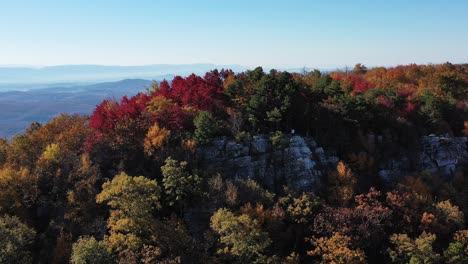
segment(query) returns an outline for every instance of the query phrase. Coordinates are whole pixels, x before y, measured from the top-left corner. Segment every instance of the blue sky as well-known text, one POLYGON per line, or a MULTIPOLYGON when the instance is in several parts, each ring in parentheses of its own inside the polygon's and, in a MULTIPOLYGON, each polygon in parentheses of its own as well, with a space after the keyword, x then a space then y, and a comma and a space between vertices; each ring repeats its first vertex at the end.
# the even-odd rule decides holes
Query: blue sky
POLYGON ((468 62, 468 1, 402 1, 398 0, 386 1, 333 1, 294 0, 282 1, 243 0, 221 1, 208 0, 194 1, 150 1, 64 0, 60 1, 44 0, 38 1, 0 0, 0 65, 16 64, 23 65, 99 64, 108 65, 182 64, 191 63, 238 64, 247 66, 286 67, 330 67, 350 65, 360 62, 370 66, 383 65, 387 66, 410 63, 468 62))

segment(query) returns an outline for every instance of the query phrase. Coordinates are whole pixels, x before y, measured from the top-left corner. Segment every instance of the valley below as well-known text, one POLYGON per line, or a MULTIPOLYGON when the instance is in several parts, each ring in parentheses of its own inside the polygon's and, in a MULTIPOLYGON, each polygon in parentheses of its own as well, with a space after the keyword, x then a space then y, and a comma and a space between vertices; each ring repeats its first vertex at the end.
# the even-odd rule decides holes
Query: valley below
POLYGON ((62 113, 86 115, 91 115, 94 109, 102 100, 112 98, 119 98, 125 95, 132 96, 140 92, 144 92, 146 87, 150 87, 152 81, 141 79, 126 79, 121 81, 92 84, 58 87, 52 87, 33 89, 22 91, 10 91, 0 92, 0 138, 10 138, 17 134, 22 132, 33 122, 37 122, 44 123, 48 121, 62 113))

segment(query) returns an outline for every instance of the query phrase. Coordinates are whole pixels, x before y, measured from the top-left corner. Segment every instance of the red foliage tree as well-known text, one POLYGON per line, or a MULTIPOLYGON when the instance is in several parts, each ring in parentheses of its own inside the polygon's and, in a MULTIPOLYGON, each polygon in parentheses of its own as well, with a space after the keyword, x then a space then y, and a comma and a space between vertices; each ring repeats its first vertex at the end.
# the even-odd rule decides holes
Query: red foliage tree
POLYGON ((151 124, 151 117, 145 112, 146 104, 150 98, 146 94, 140 93, 130 98, 123 96, 120 103, 113 100, 104 100, 101 104, 97 106, 90 118, 89 126, 95 131, 87 140, 87 150, 89 151, 96 144, 100 142, 106 141, 111 145, 113 149, 129 148, 133 148, 138 145, 137 142, 143 140, 145 134, 151 124))
POLYGON ((159 89, 155 91, 154 95, 157 96, 161 95, 172 100, 180 106, 189 106, 201 111, 209 111, 214 113, 222 111, 225 105, 226 100, 223 91, 223 85, 224 75, 230 74, 229 71, 222 71, 221 73, 217 70, 213 70, 215 71, 207 72, 203 78, 194 74, 184 78, 180 76, 177 76, 172 80, 171 85, 166 81, 161 82, 159 89))
POLYGON ((370 89, 375 88, 375 85, 369 82, 362 77, 360 76, 349 76, 349 81, 352 83, 353 87, 352 93, 355 94, 361 92, 359 93, 363 93, 370 89))
POLYGON ((194 115, 193 111, 189 111, 178 105, 176 104, 169 106, 165 107, 158 112, 155 116, 157 123, 163 127, 172 131, 189 131, 193 130, 193 121, 194 115))
POLYGON ((104 100, 101 104, 97 106, 90 118, 90 127, 100 132, 105 133, 113 129, 117 123, 125 117, 132 119, 141 119, 146 106, 149 97, 145 94, 140 93, 135 96, 131 97, 130 99, 126 96, 122 97, 120 104, 114 100, 104 100))
POLYGON ((334 80, 339 81, 343 84, 345 85, 343 86, 351 85, 352 89, 352 94, 360 93, 364 93, 368 90, 376 87, 376 85, 368 81, 361 76, 351 75, 347 76, 342 73, 333 73, 329 75, 334 79, 334 80))

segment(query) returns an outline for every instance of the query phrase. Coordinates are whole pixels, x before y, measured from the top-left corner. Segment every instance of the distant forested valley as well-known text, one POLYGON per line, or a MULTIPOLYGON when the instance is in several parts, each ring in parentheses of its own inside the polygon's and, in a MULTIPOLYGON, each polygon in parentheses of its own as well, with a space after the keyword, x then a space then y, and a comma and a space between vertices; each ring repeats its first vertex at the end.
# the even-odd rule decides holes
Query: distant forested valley
POLYGON ((368 68, 360 63, 348 70, 326 72, 305 70, 301 73, 258 68, 237 72, 227 69, 213 70, 201 75, 178 76, 158 82, 137 79, 72 88, 6 92, 0 93, 0 153, 0 263, 349 263, 468 263, 468 64, 434 64, 368 68), (72 114, 53 115, 57 107, 72 114), (27 124, 23 133, 17 133, 27 124))
MULTIPOLYGON (((127 79, 122 81, 101 83, 95 84, 74 84, 62 85, 58 84, 51 87, 32 89, 28 86, 29 90, 18 90, 0 91, 0 109, 2 109, 0 116, 0 137, 10 138, 15 135, 24 132, 31 122, 36 122, 45 123, 62 113, 90 115, 95 107, 105 98, 119 98, 125 95, 132 96, 150 86, 151 81, 140 79, 127 79)), ((48 85, 35 85, 40 87, 48 85)), ((12 89, 18 89, 14 85, 12 89)), ((6 88, 10 87, 5 85, 6 88)))

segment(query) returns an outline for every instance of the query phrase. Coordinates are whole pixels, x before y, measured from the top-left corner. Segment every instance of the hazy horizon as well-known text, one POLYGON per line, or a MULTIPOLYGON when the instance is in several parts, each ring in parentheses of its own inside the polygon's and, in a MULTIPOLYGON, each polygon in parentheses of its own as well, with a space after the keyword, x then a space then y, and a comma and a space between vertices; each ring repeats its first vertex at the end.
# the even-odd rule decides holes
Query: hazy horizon
MULTIPOLYGON (((31 87, 35 89, 40 88, 40 84, 72 83, 70 84, 94 83, 114 81, 129 79, 136 79, 157 80, 170 79, 176 75, 187 76, 193 73, 194 74, 202 75, 209 71, 216 69, 230 69, 236 72, 241 72, 253 69, 259 66, 251 67, 233 64, 227 65, 201 63, 195 64, 162 64, 140 65, 129 66, 111 65, 90 65, 86 64, 78 65, 60 65, 37 67, 39 66, 18 65, 0 66, 0 91, 11 90, 21 90, 26 88, 16 86, 20 84, 26 84, 31 87)), ((306 66, 290 68, 268 67, 262 67, 267 71, 274 68, 280 70, 294 72, 301 72, 304 70, 310 70, 317 69, 324 71, 338 70, 341 67, 306 67, 306 66)))

